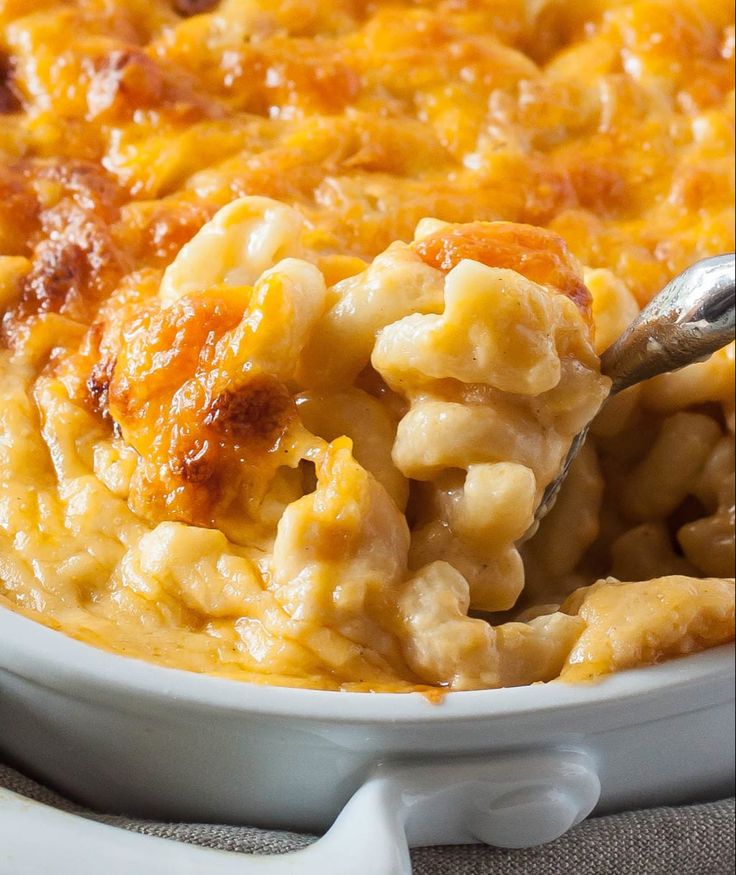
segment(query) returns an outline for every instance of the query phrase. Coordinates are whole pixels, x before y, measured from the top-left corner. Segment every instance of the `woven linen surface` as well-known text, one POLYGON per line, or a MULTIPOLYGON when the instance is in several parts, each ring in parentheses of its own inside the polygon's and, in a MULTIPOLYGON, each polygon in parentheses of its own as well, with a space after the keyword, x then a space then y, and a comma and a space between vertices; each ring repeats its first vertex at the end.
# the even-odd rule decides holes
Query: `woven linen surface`
MULTIPOLYGON (((412 851, 413 875, 616 875, 733 875, 735 854, 734 827, 734 798, 714 802, 628 812, 586 821, 555 842, 542 847, 513 851, 474 846, 424 848, 412 851)), ((0 786, 41 802, 115 826, 158 837, 177 840, 211 848, 248 853, 284 853, 302 848, 314 841, 314 836, 236 826, 160 823, 92 813, 68 801, 10 768, 0 764, 0 786)))

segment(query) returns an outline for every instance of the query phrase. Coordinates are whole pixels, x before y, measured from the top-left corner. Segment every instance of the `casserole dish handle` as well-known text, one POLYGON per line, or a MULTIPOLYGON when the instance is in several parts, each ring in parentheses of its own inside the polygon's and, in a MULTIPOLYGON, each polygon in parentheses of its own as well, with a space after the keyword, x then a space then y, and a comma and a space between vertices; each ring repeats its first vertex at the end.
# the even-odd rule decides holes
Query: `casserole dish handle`
POLYGON ((600 784, 593 761, 584 752, 568 750, 536 751, 484 757, 472 756, 438 762, 418 761, 379 764, 356 792, 325 836, 304 850, 280 855, 259 856, 212 850, 126 831, 55 809, 0 789, 0 870, 5 875, 39 875, 50 871, 88 875, 104 871, 110 875, 166 875, 174 871, 181 875, 328 875, 409 875, 411 868, 409 848, 430 845, 482 843, 516 849, 554 840, 591 813, 599 798, 600 784))

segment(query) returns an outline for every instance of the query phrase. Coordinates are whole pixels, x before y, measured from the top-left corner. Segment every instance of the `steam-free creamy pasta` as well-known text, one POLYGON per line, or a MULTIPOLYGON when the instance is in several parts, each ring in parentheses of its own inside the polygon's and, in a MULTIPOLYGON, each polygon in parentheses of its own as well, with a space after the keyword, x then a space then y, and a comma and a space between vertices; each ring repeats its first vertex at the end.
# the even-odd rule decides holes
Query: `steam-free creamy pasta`
POLYGON ((322 0, 0 0, 0 604, 88 643, 169 666, 263 683, 350 690, 476 689, 560 679, 577 681, 725 643, 734 635, 734 346, 708 360, 626 391, 609 402, 598 357, 666 281, 696 259, 733 249, 733 6, 723 0, 322 0), (554 478, 575 434, 594 416, 593 427, 552 512, 532 539, 524 540, 545 487, 554 478))

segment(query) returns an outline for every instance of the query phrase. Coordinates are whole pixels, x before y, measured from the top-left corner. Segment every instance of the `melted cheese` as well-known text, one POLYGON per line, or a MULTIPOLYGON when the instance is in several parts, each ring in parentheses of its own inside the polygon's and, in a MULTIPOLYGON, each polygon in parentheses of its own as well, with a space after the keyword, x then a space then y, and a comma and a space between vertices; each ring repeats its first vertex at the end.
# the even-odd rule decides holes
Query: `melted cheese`
POLYGON ((0 603, 99 647, 172 666, 265 683, 364 690, 458 689, 584 678, 701 649, 733 638, 733 619, 733 346, 698 365, 622 394, 602 410, 555 508, 533 540, 517 547, 575 432, 597 411, 608 390, 596 358, 666 281, 697 258, 733 249, 733 7, 722 0, 658 0, 361 2, 228 0, 9 0, 0 14, 0 603))

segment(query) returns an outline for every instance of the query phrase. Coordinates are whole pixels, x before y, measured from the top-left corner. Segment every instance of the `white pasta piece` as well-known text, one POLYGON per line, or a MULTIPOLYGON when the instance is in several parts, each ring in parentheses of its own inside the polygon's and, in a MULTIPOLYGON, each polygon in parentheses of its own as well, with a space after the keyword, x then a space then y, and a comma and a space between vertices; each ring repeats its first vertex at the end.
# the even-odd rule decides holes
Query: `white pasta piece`
POLYGON ((326 290, 322 273, 313 265, 300 259, 287 258, 263 273, 255 283, 249 306, 240 325, 222 339, 218 345, 218 351, 224 360, 229 352, 236 358, 247 361, 251 368, 259 368, 266 373, 289 379, 294 375, 302 350, 307 343, 323 310, 326 297, 326 290))
POLYGON ((423 218, 416 225, 413 239, 416 242, 432 235, 438 232, 451 227, 451 223, 434 218, 423 218))
MULTIPOLYGON (((37 414, 29 389, 31 371, 13 359, 7 351, 0 350, 0 389, 2 393, 0 407, 0 484, 6 489, 14 489, 21 485, 21 481, 28 477, 29 489, 34 476, 52 483, 52 468, 47 448, 38 429, 37 414)), ((10 529, 5 519, 0 516, 0 527, 10 529)), ((11 501, 8 510, 13 507, 11 501)))
POLYGON ((353 459, 351 443, 347 438, 341 438, 330 445, 318 466, 317 490, 288 506, 279 523, 272 558, 272 591, 291 617, 343 630, 351 628, 351 637, 359 636, 361 627, 370 626, 368 600, 379 593, 389 591, 399 582, 406 570, 409 536, 407 522, 383 487, 353 459))
POLYGON ((263 589, 262 580, 255 565, 249 559, 233 554, 226 538, 220 531, 167 522, 161 524, 146 534, 123 557, 119 571, 121 585, 154 602, 169 598, 182 602, 187 608, 209 616, 236 616, 248 612, 252 602, 257 601, 263 589))
POLYGON ((462 575, 449 564, 437 561, 422 568, 404 584, 399 600, 399 611, 405 627, 404 652, 408 663, 420 678, 434 684, 444 684, 454 690, 509 686, 550 680, 558 675, 570 650, 585 627, 584 621, 578 617, 555 613, 537 618, 528 623, 515 622, 493 627, 482 620, 468 617, 469 587, 462 575))
POLYGON ((685 412, 675 414, 664 421, 656 441, 643 461, 630 472, 625 479, 620 499, 622 507, 632 519, 643 520, 662 518, 672 513, 692 490, 711 452, 721 436, 719 425, 710 417, 696 413, 685 412))
POLYGON ((91 473, 68 481, 62 490, 64 505, 64 521, 67 531, 77 539, 80 546, 86 544, 86 551, 92 554, 104 553, 106 557, 103 564, 109 568, 114 567, 121 555, 122 547, 135 543, 144 533, 145 528, 124 501, 115 496, 91 473))
POLYGON ((729 404, 733 404, 734 390, 734 359, 736 347, 733 343, 713 354, 707 361, 694 364, 675 372, 662 375, 646 382, 643 386, 643 400, 646 406, 653 410, 665 412, 673 412, 690 406, 714 401, 729 404))
POLYGON ((510 622, 494 627, 499 660, 500 681, 502 686, 516 686, 553 680, 558 677, 568 656, 585 628, 585 621, 580 617, 558 612, 552 612, 531 619, 527 622, 510 622))
POLYGON ((524 583, 524 569, 514 542, 523 535, 532 524, 537 491, 533 472, 524 466, 509 463, 471 465, 463 482, 450 475, 443 478, 444 488, 435 488, 433 504, 437 508, 438 518, 416 529, 413 534, 410 561, 412 567, 417 568, 437 560, 448 562, 463 575, 469 586, 471 604, 476 608, 489 611, 504 610, 512 607, 519 596, 524 583))
POLYGON ((353 450, 356 460, 382 484, 400 509, 404 510, 409 492, 409 483, 394 464, 391 454, 396 432, 396 422, 380 401, 362 390, 352 388, 333 392, 306 392, 297 397, 296 402, 304 425, 312 432, 328 442, 346 434, 353 442, 353 450))
POLYGON ((63 492, 64 483, 89 473, 93 468, 94 449, 96 442, 104 436, 104 430, 96 420, 86 410, 70 401, 64 385, 56 378, 48 377, 37 380, 35 391, 35 399, 42 414, 42 433, 63 492))
POLYGON ((670 534, 664 521, 650 521, 628 530, 618 537, 611 545, 612 572, 615 577, 624 580, 646 580, 673 574, 692 575, 696 573, 696 567, 674 551, 670 534))
POLYGON ((419 677, 428 682, 444 684, 456 689, 468 689, 499 686, 500 678, 494 631, 487 622, 467 617, 470 601, 468 582, 456 569, 445 562, 435 562, 422 568, 404 584, 398 603, 398 609, 406 630, 403 648, 408 664, 419 677))
POLYGON ((735 565, 734 536, 734 518, 733 505, 728 509, 684 525, 678 530, 677 537, 685 555, 691 564, 700 572, 709 576, 726 577, 733 574, 735 565))
MULTIPOLYGON (((608 394, 610 387, 609 379, 601 376, 593 362, 588 360, 586 354, 588 350, 586 345, 561 360, 561 377, 559 383, 552 389, 539 397, 536 409, 540 424, 553 426, 555 431, 563 438, 571 438, 588 425, 597 413, 608 394)), ((532 401, 529 408, 535 408, 532 401)))
POLYGON ((596 269, 584 271, 584 279, 592 297, 592 311, 595 328, 595 350, 599 354, 606 350, 627 328, 639 313, 639 304, 624 282, 607 269, 596 269))
POLYGON ((131 480, 135 472, 137 461, 137 455, 133 449, 120 440, 102 440, 95 444, 93 452, 93 464, 95 476, 115 495, 125 498, 129 494, 131 480))
POLYGON ((556 310, 574 305, 562 295, 554 295, 512 271, 491 268, 473 261, 463 261, 447 275, 445 283, 445 308, 442 315, 412 315, 383 329, 379 334, 372 357, 372 364, 393 388, 404 388, 426 383, 428 379, 452 378, 468 383, 484 383, 505 391, 525 395, 538 395, 555 387, 560 380, 561 370, 553 332, 560 320, 556 310))
POLYGON ((492 549, 515 541, 527 531, 533 522, 536 492, 535 474, 528 468, 522 465, 506 462, 502 463, 470 465, 463 486, 449 495, 444 509, 453 532, 462 540, 478 549, 492 549))
POLYGON ((65 350, 75 349, 79 344, 84 334, 84 326, 77 321, 58 313, 50 312, 40 314, 29 323, 24 329, 23 343, 17 354, 17 361, 35 367, 39 372, 48 361, 51 356, 65 350))
POLYGON ((476 546, 456 536, 447 521, 435 520, 412 532, 410 564, 413 569, 438 560, 445 561, 462 574, 469 587, 471 605, 475 608, 486 611, 503 611, 513 607, 522 591, 524 584, 524 568, 518 551, 511 542, 497 546, 488 545, 476 546))
POLYGON ((299 373, 300 382, 306 387, 343 386, 350 385, 358 374, 369 362, 377 333, 382 328, 412 313, 429 313, 442 311, 444 274, 426 265, 406 244, 394 243, 363 272, 340 282, 329 292, 335 300, 317 325, 311 342, 305 351, 299 373))
POLYGON ((165 304, 170 304, 182 296, 200 292, 219 284, 250 286, 254 284, 260 275, 284 258, 301 256, 303 219, 298 211, 277 201, 262 197, 243 197, 220 209, 181 250, 165 272, 160 287, 160 297, 165 304))
POLYGON ((261 618, 241 616, 233 624, 225 618, 218 629, 217 620, 210 623, 210 629, 217 629, 223 637, 234 635, 238 638, 236 645, 239 661, 243 655, 262 671, 267 672, 269 676, 282 674, 287 677, 292 677, 319 672, 322 667, 319 657, 312 652, 306 644, 297 641, 288 634, 294 630, 273 621, 278 616, 277 609, 271 608, 261 618))
POLYGON ((399 424, 393 452, 394 461, 405 476, 420 480, 434 479, 445 468, 467 468, 477 463, 510 461, 533 469, 539 482, 552 476, 564 451, 564 442, 555 435, 541 430, 529 412, 501 400, 494 404, 472 404, 428 399, 417 401, 399 424))
POLYGON ((526 546, 526 551, 534 557, 535 564, 547 578, 555 580, 571 573, 599 533, 599 516, 603 496, 604 482, 598 463, 596 451, 590 439, 584 445, 572 465, 552 510, 542 521, 538 531, 526 546))
POLYGON ((736 514, 736 486, 734 474, 734 446, 732 436, 722 438, 715 447, 704 467, 693 493, 711 513, 706 517, 687 523, 678 530, 677 538, 688 560, 703 573, 710 576, 726 577, 733 573, 735 565, 735 551, 734 526, 736 514))
POLYGON ((715 446, 704 466, 700 476, 692 491, 708 510, 715 511, 720 507, 728 509, 734 506, 734 487, 735 451, 733 438, 729 435, 722 438, 715 446))

